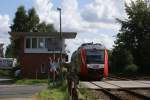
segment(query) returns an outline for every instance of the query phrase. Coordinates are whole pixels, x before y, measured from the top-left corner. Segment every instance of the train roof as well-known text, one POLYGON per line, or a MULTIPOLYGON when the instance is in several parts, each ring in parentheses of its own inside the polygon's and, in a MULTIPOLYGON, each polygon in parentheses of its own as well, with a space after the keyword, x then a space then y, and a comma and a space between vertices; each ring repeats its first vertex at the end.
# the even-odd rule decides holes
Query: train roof
POLYGON ((89 49, 95 49, 102 50, 106 49, 105 46, 99 43, 94 43, 96 44, 92 43, 86 43, 82 44, 76 51, 74 51, 71 58, 75 56, 82 48, 89 49))
POLYGON ((95 48, 96 49, 105 49, 105 46, 99 43, 94 43, 96 44, 92 43, 86 43, 82 44, 79 48, 80 50, 80 48, 91 49, 95 48))

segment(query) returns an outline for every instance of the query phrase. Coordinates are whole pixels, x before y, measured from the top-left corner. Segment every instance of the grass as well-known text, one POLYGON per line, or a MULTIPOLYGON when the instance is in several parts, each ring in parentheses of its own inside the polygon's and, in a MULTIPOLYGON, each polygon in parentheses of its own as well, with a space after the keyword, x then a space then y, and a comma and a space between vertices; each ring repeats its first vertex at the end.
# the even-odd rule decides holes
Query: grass
MULTIPOLYGON (((71 100, 67 89, 67 86, 64 81, 64 84, 61 86, 50 87, 42 91, 37 94, 37 100, 71 100)), ((92 92, 88 89, 84 88, 80 88, 78 91, 78 94, 79 100, 96 100, 92 92)))
POLYGON ((50 87, 44 90, 43 90, 37 94, 36 98, 38 99, 36 100, 69 100, 69 96, 67 91, 67 87, 66 84, 64 84, 61 86, 50 87))
MULTIPOLYGON (((67 90, 67 86, 64 81, 62 85, 52 86, 52 84, 51 82, 51 86, 47 87, 49 88, 44 89, 38 93, 36 94, 35 99, 38 100, 69 100, 69 96, 67 90)), ((15 83, 18 85, 31 85, 44 84, 48 84, 48 80, 41 80, 37 79, 39 80, 31 79, 19 79, 21 80, 17 80, 15 83)))
POLYGON ((30 85, 43 84, 47 84, 48 82, 48 80, 44 79, 36 79, 38 80, 34 79, 19 79, 21 80, 16 80, 15 84, 20 85, 30 85))
MULTIPOLYGON (((36 100, 70 100, 70 98, 67 88, 66 82, 64 81, 62 85, 59 85, 53 86, 52 83, 50 83, 51 85, 47 88, 43 90, 36 94, 36 97, 35 95, 36 100)), ((48 80, 39 80, 39 79, 37 80, 33 79, 35 80, 31 79, 19 79, 21 80, 17 80, 16 83, 18 85, 30 85, 43 84, 47 84, 48 82, 48 80)), ((79 100, 93 100, 93 98, 92 94, 88 89, 82 88, 78 91, 79 100)))

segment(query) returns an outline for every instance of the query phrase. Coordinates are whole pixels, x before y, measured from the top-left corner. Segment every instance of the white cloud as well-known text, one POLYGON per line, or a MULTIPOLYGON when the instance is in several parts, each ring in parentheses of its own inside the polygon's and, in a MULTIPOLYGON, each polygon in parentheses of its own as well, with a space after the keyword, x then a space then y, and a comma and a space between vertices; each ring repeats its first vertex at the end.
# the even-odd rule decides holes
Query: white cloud
POLYGON ((55 12, 57 11, 53 9, 53 3, 52 5, 51 0, 36 0, 35 7, 36 10, 40 18, 41 23, 43 21, 45 21, 47 23, 55 23, 56 20, 57 22, 56 18, 57 20, 58 12, 55 12))
POLYGON ((62 12, 63 10, 62 15, 62 23, 63 23, 62 27, 64 31, 76 31, 78 32, 85 31, 84 26, 88 24, 88 23, 85 22, 82 18, 80 14, 81 14, 80 9, 78 5, 78 1, 76 0, 63 0, 62 3, 62 12))
MULTIPOLYGON (((63 0, 61 1, 62 15, 62 30, 65 31, 74 31, 78 33, 77 38, 74 40, 70 40, 66 41, 70 50, 70 51, 74 51, 78 46, 85 42, 97 42, 102 43, 108 48, 112 48, 113 43, 114 39, 112 36, 117 34, 118 29, 119 31, 120 26, 116 23, 115 18, 125 18, 126 16, 124 9, 124 0, 94 0, 88 4, 84 5, 81 6, 83 7, 79 7, 80 0, 63 0), (104 31, 108 30, 107 31, 107 32, 104 31)), ((41 21, 45 21, 48 23, 54 23, 54 26, 57 28, 55 29, 59 29, 59 13, 56 9, 54 4, 53 4, 51 0, 36 0, 36 2, 35 7, 37 11, 41 21)), ((129 0, 125 0, 128 2, 129 4, 129 0)))
POLYGON ((5 46, 9 44, 9 36, 8 31, 10 30, 9 27, 9 16, 7 15, 1 15, 0 13, 0 24, 1 22, 0 29, 0 43, 4 43, 5 44, 4 47, 7 47, 5 46))
POLYGON ((0 34, 4 34, 4 33, 8 32, 9 28, 9 16, 7 15, 0 15, 0 24, 1 22, 0 29, 0 34))
POLYGON ((126 3, 129 4, 131 3, 131 1, 135 2, 137 0, 125 0, 126 3))
POLYGON ((116 4, 117 2, 110 0, 104 0, 106 1, 100 0, 94 0, 93 2, 85 6, 85 9, 84 7, 82 15, 84 19, 90 22, 97 22, 102 21, 100 22, 110 23, 114 22, 114 18, 120 16, 119 9, 117 9, 118 5, 116 8, 116 4))

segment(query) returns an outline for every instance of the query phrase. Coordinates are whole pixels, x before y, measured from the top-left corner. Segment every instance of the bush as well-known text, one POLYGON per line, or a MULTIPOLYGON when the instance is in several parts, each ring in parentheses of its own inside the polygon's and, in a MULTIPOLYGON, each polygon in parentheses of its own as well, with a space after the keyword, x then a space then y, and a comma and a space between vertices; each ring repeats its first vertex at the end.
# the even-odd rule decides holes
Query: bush
POLYGON ((110 67, 111 65, 110 71, 114 73, 120 73, 124 72, 124 71, 126 68, 126 66, 131 65, 132 65, 134 60, 133 56, 130 51, 124 48, 118 48, 114 49, 110 58, 111 62, 111 63, 110 67))
POLYGON ((129 74, 133 74, 137 73, 138 69, 138 66, 134 64, 129 64, 131 65, 127 65, 124 70, 124 73, 129 74))

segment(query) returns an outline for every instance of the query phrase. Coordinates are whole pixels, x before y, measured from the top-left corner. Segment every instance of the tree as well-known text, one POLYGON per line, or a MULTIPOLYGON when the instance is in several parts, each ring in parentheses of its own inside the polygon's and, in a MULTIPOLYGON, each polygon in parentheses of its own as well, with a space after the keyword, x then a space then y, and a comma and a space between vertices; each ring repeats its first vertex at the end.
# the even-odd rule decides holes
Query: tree
POLYGON ((37 31, 37 27, 39 23, 39 18, 37 14, 36 13, 35 9, 33 8, 29 10, 28 13, 28 31, 32 32, 37 31))
MULTIPOLYGON (((144 58, 148 59, 150 58, 150 54, 149 53, 145 54, 145 49, 147 52, 149 48, 146 47, 146 42, 147 44, 149 43, 145 41, 150 39, 150 7, 147 1, 145 0, 138 0, 135 2, 132 1, 130 5, 125 4, 125 10, 128 16, 126 20, 122 20, 118 19, 116 20, 121 24, 121 28, 118 34, 117 35, 117 40, 115 42, 115 46, 113 51, 114 57, 117 56, 118 56, 118 51, 123 51, 125 49, 130 52, 133 56, 134 61, 133 62, 142 68, 145 62, 143 60, 144 58)), ((121 58, 115 58, 119 63, 121 59, 122 60, 126 58, 123 57, 121 58)))
POLYGON ((6 57, 10 58, 8 57, 14 57, 13 54, 13 49, 12 51, 13 47, 12 49, 12 44, 10 44, 6 47, 5 56, 6 57))
MULTIPOLYGON (((24 7, 25 6, 19 6, 16 13, 15 12, 15 17, 13 21, 13 24, 9 27, 11 28, 11 32, 27 32, 28 30, 28 26, 27 28, 28 24, 28 17, 26 13, 26 11, 24 7)), ((6 51, 5 56, 10 57, 17 57, 19 53, 20 48, 18 47, 20 47, 19 42, 21 40, 18 39, 14 40, 10 37, 11 44, 8 45, 6 51)))
POLYGON ((37 31, 40 32, 56 32, 55 27, 54 29, 53 24, 47 24, 44 22, 40 23, 37 27, 37 31))
POLYGON ((113 51, 110 60, 111 58, 111 70, 114 72, 123 72, 123 71, 125 68, 126 67, 129 65, 133 64, 133 57, 130 51, 125 48, 124 48, 120 46, 116 46, 114 50, 113 48, 113 51))
POLYGON ((26 13, 26 11, 24 7, 25 6, 22 6, 18 7, 16 14, 15 12, 15 17, 13 21, 13 24, 9 27, 11 28, 11 32, 27 32, 28 31, 27 28, 28 24, 27 26, 28 22, 27 24, 28 17, 26 13))
MULTIPOLYGON (((56 31, 54 27, 53 28, 53 24, 45 24, 45 22, 40 23, 39 18, 39 17, 36 12, 34 8, 29 9, 28 12, 25 10, 24 6, 19 6, 15 14, 15 19, 14 17, 13 24, 9 27, 11 28, 11 32, 52 32, 56 31)), ((20 46, 20 40, 18 39, 13 40, 11 36, 10 38, 11 44, 10 44, 7 46, 5 56, 8 57, 13 57, 17 58, 19 56, 20 46)))
POLYGON ((0 57, 4 57, 3 50, 4 50, 3 45, 5 44, 0 43, 0 57))
POLYGON ((150 64, 150 38, 145 40, 143 45, 141 49, 142 49, 140 53, 142 54, 141 56, 142 60, 141 58, 142 66, 141 68, 142 72, 150 73, 149 70, 150 72, 150 66, 149 68, 150 64))

